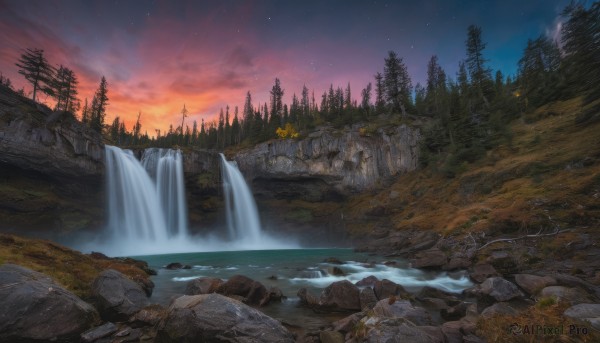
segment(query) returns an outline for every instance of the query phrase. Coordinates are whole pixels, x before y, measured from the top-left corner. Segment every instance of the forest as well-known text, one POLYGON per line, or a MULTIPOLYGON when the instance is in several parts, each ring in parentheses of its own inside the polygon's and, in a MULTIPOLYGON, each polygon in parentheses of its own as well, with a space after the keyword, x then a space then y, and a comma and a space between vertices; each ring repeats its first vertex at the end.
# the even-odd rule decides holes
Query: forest
MULTIPOLYGON (((240 145, 247 146, 271 139, 301 138, 318 126, 328 125, 336 129, 360 123, 361 134, 367 135, 383 123, 393 124, 408 123, 423 119, 423 137, 421 149, 423 165, 439 162, 440 156, 444 156, 442 172, 451 177, 460 170, 462 163, 477 160, 486 150, 501 142, 511 141, 511 133, 505 124, 547 102, 583 96, 587 105, 600 97, 600 3, 596 1, 589 7, 575 2, 563 10, 564 22, 559 41, 554 41, 544 35, 528 40, 518 64, 518 74, 513 76, 506 75, 500 70, 491 70, 485 57, 486 44, 482 28, 472 25, 467 28, 465 44, 465 59, 459 62, 458 73, 453 77, 443 70, 434 54, 427 63, 427 78, 425 84, 413 84, 402 57, 392 50, 384 59, 383 70, 375 73, 373 81, 359 91, 360 102, 353 95, 351 85, 331 87, 320 95, 304 86, 298 94, 294 93, 290 104, 283 104, 284 88, 277 77, 270 91, 270 103, 253 103, 251 91, 247 92, 243 108, 222 108, 216 121, 185 122, 188 112, 184 105, 181 111, 181 124, 149 134, 143 127, 141 113, 130 130, 118 116, 110 123, 104 122, 110 97, 108 82, 103 76, 90 104, 86 98, 82 106, 77 91, 78 79, 73 71, 62 65, 55 67, 48 62, 41 49, 26 49, 16 64, 20 72, 32 86, 32 94, 26 94, 24 89, 18 90, 19 94, 30 96, 35 101, 41 92, 56 100, 54 111, 65 111, 99 133, 112 144, 124 147, 188 147, 219 150, 240 145)), ((579 125, 599 120, 599 104, 576 118, 579 125)), ((11 81, 0 75, 0 83, 12 88, 11 81)))

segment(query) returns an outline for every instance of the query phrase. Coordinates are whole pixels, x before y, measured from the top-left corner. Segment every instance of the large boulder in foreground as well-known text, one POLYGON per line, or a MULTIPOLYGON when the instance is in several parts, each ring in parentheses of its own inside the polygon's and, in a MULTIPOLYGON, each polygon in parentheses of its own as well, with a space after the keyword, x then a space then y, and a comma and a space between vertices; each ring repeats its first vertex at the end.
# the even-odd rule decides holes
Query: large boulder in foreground
POLYGON ((242 342, 247 343, 272 342, 293 343, 294 339, 292 334, 277 321, 261 312, 238 301, 218 294, 211 294, 179 297, 172 303, 165 318, 159 323, 156 342, 242 342))
POLYGON ((360 294, 360 290, 354 284, 347 280, 334 282, 322 291, 319 301, 319 306, 328 309, 335 311, 361 311, 360 294))
POLYGON ((216 292, 226 296, 237 296, 242 297, 244 303, 256 306, 264 306, 268 304, 270 300, 270 293, 262 283, 242 275, 235 275, 219 286, 216 292))
POLYGON ((93 326, 99 321, 99 315, 94 308, 56 283, 50 278, 45 275, 20 266, 9 264, 0 265, 0 342, 9 342, 51 341, 72 342, 78 342, 80 334, 93 326))
POLYGON ((111 321, 124 321, 143 308, 149 303, 146 293, 140 285, 130 280, 124 275, 116 270, 109 269, 100 273, 94 281, 92 285, 92 298, 103 319, 111 321))

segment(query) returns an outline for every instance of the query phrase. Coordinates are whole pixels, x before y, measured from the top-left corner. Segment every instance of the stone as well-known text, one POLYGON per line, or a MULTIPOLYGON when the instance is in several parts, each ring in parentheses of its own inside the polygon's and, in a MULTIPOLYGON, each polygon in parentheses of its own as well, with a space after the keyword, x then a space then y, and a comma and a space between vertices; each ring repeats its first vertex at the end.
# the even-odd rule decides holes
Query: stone
POLYGON ((542 289, 539 293, 539 298, 544 298, 551 297, 555 298, 558 302, 565 302, 569 303, 573 305, 584 303, 591 302, 590 296, 584 291, 579 288, 575 287, 553 286, 549 286, 542 289))
POLYGON ((433 337, 428 334, 428 330, 424 330, 403 318, 391 318, 389 319, 385 319, 377 323, 373 328, 368 331, 366 338, 366 342, 371 343, 400 343, 404 342, 417 343, 440 343, 444 342, 437 337, 433 337))
POLYGON ((509 252, 505 251, 493 251, 489 257, 487 258, 486 262, 492 265, 499 273, 504 274, 511 274, 517 272, 517 266, 516 262, 513 257, 509 252))
POLYGON ((319 335, 320 342, 323 343, 343 343, 345 342, 344 337, 340 332, 334 331, 321 331, 319 335))
POLYGON ((184 265, 178 262, 174 262, 168 264, 163 268, 171 270, 184 269, 191 269, 191 266, 187 265, 184 265))
POLYGON ((207 294, 217 292, 219 288, 223 285, 224 281, 218 278, 206 277, 202 277, 190 281, 187 283, 186 288, 184 294, 187 295, 194 295, 207 294))
POLYGON ((309 291, 305 288, 301 288, 297 293, 298 298, 299 296, 300 304, 311 308, 319 305, 319 301, 317 297, 309 293, 309 291))
POLYGON ((380 300, 387 298, 391 296, 398 296, 402 297, 408 295, 408 293, 402 286, 391 281, 387 279, 383 279, 383 280, 375 282, 373 288, 376 296, 380 300))
POLYGON ((92 282, 91 291, 92 300, 104 320, 115 321, 124 321, 144 307, 148 305, 148 299, 144 290, 136 283, 130 280, 125 275, 115 270, 109 269, 100 273, 98 277, 92 282))
POLYGON ((143 308, 132 316, 129 320, 129 324, 135 328, 140 327, 147 327, 156 325, 162 318, 167 310, 163 306, 156 304, 152 304, 143 308))
POLYGON ((460 321, 450 321, 442 324, 441 328, 444 335, 447 343, 463 343, 463 335, 461 331, 461 327, 462 325, 460 321))
POLYGON ((376 304, 378 300, 372 288, 370 287, 366 287, 361 290, 359 295, 361 310, 363 311, 367 311, 373 309, 373 308, 376 304))
POLYGON ((373 287, 376 281, 379 281, 378 278, 372 275, 369 276, 364 278, 356 282, 355 285, 359 287, 373 287))
POLYGON ((440 310, 440 314, 443 319, 447 321, 457 320, 461 318, 466 315, 467 304, 466 304, 462 302, 458 304, 458 305, 440 310))
POLYGON ((335 257, 330 257, 323 260, 324 264, 325 263, 337 264, 340 265, 345 263, 335 257))
POLYGON ((506 303, 502 302, 500 302, 492 305, 486 308, 482 311, 481 316, 483 318, 488 319, 495 316, 502 315, 508 315, 515 316, 519 313, 517 311, 506 303))
POLYGON ((364 312, 358 312, 360 313, 355 313, 351 315, 334 322, 332 324, 334 331, 338 331, 344 333, 348 333, 352 331, 355 327, 358 322, 364 317, 364 312))
POLYGON ((270 300, 270 295, 264 285, 257 281, 242 275, 235 275, 230 278, 218 288, 217 293, 227 296, 239 296, 244 298, 243 302, 251 305, 264 306, 268 304, 270 300))
POLYGON ((347 274, 340 268, 335 266, 329 268, 328 271, 329 274, 335 276, 343 276, 347 274))
POLYGON ((41 341, 76 341, 80 340, 80 334, 97 324, 99 320, 99 314, 93 307, 59 285, 48 276, 14 264, 5 264, 0 266, 0 341, 4 342, 41 341))
POLYGON ((557 283, 555 279, 549 276, 539 276, 527 274, 514 274, 515 283, 529 294, 532 295, 536 295, 539 291, 545 287, 555 285, 557 283))
POLYGON ((118 328, 113 322, 108 322, 102 325, 91 329, 81 334, 81 342, 93 342, 99 339, 113 334, 117 332, 118 328))
POLYGON ((444 270, 450 271, 457 270, 466 269, 472 265, 472 264, 471 260, 465 257, 461 257, 459 256, 457 257, 451 257, 448 262, 448 263, 442 266, 443 271, 444 270))
POLYGON ((378 302, 373 309, 374 316, 381 317, 397 317, 406 319, 417 325, 431 325, 432 321, 431 317, 425 309, 413 306, 408 300, 399 300, 392 303, 387 299, 385 299, 378 302))
POLYGON ((491 277, 500 276, 500 275, 496 270, 494 267, 489 264, 480 264, 473 266, 473 269, 470 273, 470 278, 476 282, 480 283, 491 277))
POLYGON ((515 284, 500 277, 492 277, 485 280, 479 287, 479 292, 480 294, 489 296, 493 298, 498 302, 502 302, 506 301, 523 296, 523 294, 518 288, 515 284))
POLYGON ((282 300, 287 298, 287 297, 283 295, 282 290, 277 287, 270 287, 269 292, 269 297, 270 301, 279 302, 283 301, 282 300))
POLYGON ((333 283, 323 290, 319 299, 319 306, 322 308, 326 308, 335 311, 360 311, 361 309, 359 288, 347 280, 339 281, 333 283))
POLYGON ((213 293, 204 295, 186 296, 179 297, 171 304, 165 317, 157 326, 156 342, 216 342, 223 341, 235 343, 262 342, 292 343, 295 341, 293 336, 281 323, 257 310, 233 299, 213 293))
POLYGON ((436 248, 431 248, 431 249, 418 252, 416 255, 416 258, 412 264, 413 268, 438 268, 443 266, 448 263, 448 259, 447 254, 436 248))
POLYGON ((582 303, 570 307, 564 312, 564 316, 571 319, 589 322, 596 330, 600 330, 600 304, 594 304, 582 303))
POLYGON ((457 305, 460 301, 454 294, 432 287, 428 286, 424 286, 419 292, 416 297, 417 299, 421 300, 425 299, 432 298, 440 299, 447 303, 451 305, 457 305))

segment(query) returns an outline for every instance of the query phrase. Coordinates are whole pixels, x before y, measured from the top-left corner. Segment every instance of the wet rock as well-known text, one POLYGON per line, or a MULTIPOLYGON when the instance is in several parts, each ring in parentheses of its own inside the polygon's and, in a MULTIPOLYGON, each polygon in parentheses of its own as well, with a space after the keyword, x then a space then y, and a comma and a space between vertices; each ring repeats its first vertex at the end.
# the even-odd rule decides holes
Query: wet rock
POLYGON ((518 314, 518 311, 517 311, 513 308, 504 302, 494 303, 493 305, 486 308, 482 311, 481 316, 484 318, 490 318, 494 316, 501 315, 509 315, 513 316, 518 314))
POLYGON ((144 307, 148 305, 148 299, 144 290, 136 283, 128 279, 126 276, 115 270, 109 269, 100 273, 98 277, 93 281, 91 289, 92 298, 103 319, 113 321, 125 321, 132 315, 144 307))
POLYGON ((361 310, 363 311, 367 311, 373 309, 373 307, 377 304, 378 300, 372 288, 370 287, 366 287, 361 290, 359 295, 360 301, 361 310))
POLYGON ((335 276, 342 276, 346 275, 344 271, 341 268, 337 267, 330 267, 328 270, 329 274, 335 276))
POLYGON ((463 335, 461 331, 461 326, 462 326, 460 321, 450 321, 442 324, 441 328, 444 335, 446 339, 446 342, 451 343, 463 343, 463 335))
POLYGON ((235 275, 230 278, 218 288, 217 293, 227 296, 239 296, 244 298, 243 302, 250 305, 255 305, 262 306, 267 305, 270 300, 269 293, 264 285, 245 276, 241 275, 235 275))
POLYGON ((356 282, 355 285, 359 287, 373 287, 376 281, 379 281, 378 278, 372 275, 369 276, 364 278, 356 282))
POLYGON ((171 270, 184 269, 191 269, 191 266, 187 265, 184 265, 178 262, 174 262, 168 264, 163 268, 171 270))
POLYGON ((378 317, 396 317, 408 319, 413 323, 417 325, 431 325, 432 321, 431 317, 425 309, 413 306, 408 300, 399 300, 391 303, 387 298, 378 302, 373 309, 374 315, 378 317))
POLYGON ((472 264, 471 260, 465 257, 461 257, 460 256, 456 257, 451 257, 446 265, 443 265, 441 269, 449 271, 457 270, 466 269, 472 265, 472 264))
POLYGON ((548 297, 552 297, 561 302, 567 302, 572 305, 584 303, 591 302, 590 296, 584 291, 578 288, 574 287, 571 288, 562 286, 549 286, 542 289, 539 294, 540 298, 548 297))
POLYGON ((480 283, 491 277, 500 276, 500 275, 496 270, 494 267, 489 264, 480 264, 473 266, 473 269, 470 273, 470 278, 476 282, 480 283))
POLYGON ((213 293, 203 295, 178 297, 169 308, 166 317, 158 324, 156 342, 217 342, 221 341, 234 342, 272 342, 293 343, 294 339, 292 334, 277 321, 257 310, 237 301, 218 294, 213 293))
POLYGON ((338 331, 343 333, 347 333, 352 331, 356 325, 364 316, 364 312, 359 312, 334 322, 332 324, 334 331, 338 331))
POLYGON ((207 294, 217 292, 224 283, 224 281, 218 278, 206 277, 202 277, 189 281, 186 286, 185 295, 192 295, 207 294))
POLYGON ((358 287, 346 280, 333 283, 323 290, 319 299, 319 303, 320 307, 327 308, 336 311, 354 310, 359 312, 361 309, 359 291, 358 287))
POLYGON ((515 274, 515 283, 529 294, 534 295, 547 286, 556 285, 556 280, 549 276, 539 276, 527 274, 515 274))
POLYGON ((387 298, 391 296, 397 296, 404 297, 409 294, 402 286, 391 281, 387 279, 383 279, 383 280, 375 282, 373 288, 375 294, 379 300, 387 298))
POLYGON ((281 290, 277 287, 271 287, 269 290, 269 297, 270 301, 276 302, 280 302, 284 299, 286 298, 283 294, 281 290))
POLYGON ((432 249, 421 251, 417 253, 416 258, 412 264, 413 267, 418 268, 438 268, 443 266, 447 264, 448 260, 446 253, 445 253, 440 250, 436 248, 432 248, 432 249))
POLYGON ((323 270, 304 270, 299 273, 298 277, 301 278, 313 279, 314 278, 320 278, 328 274, 323 270))
POLYGON ((571 319, 589 322, 596 330, 600 330, 600 304, 595 304, 581 303, 568 308, 564 313, 564 316, 571 319))
POLYGON ((402 318, 392 318, 388 319, 385 319, 379 322, 367 333, 366 340, 369 343, 405 342, 418 343, 443 343, 437 337, 433 337, 427 333, 428 330, 424 330, 410 322, 402 318))
POLYGON ((457 320, 465 316, 467 308, 467 304, 463 303, 458 303, 460 304, 444 309, 440 309, 440 314, 443 319, 448 321, 457 320))
POLYGON ((454 294, 432 287, 428 286, 424 286, 419 292, 416 297, 418 300, 429 299, 434 298, 442 300, 451 306, 458 305, 460 301, 454 294))
POLYGON ((20 266, 11 264, 0 265, 0 341, 4 342, 37 341, 78 341, 81 333, 95 325, 99 320, 99 315, 93 307, 59 285, 47 276, 20 266))
POLYGON ((91 329, 81 334, 81 342, 93 342, 99 339, 113 334, 113 333, 117 332, 118 328, 116 325, 110 322, 108 322, 102 325, 91 329))
POLYGON ((487 279, 480 285, 478 290, 480 294, 492 297, 498 302, 502 302, 506 301, 523 296, 523 294, 518 288, 515 284, 500 277, 492 277, 487 279))
POLYGON ((318 306, 319 302, 318 298, 314 295, 310 294, 306 288, 302 288, 297 292, 297 296, 298 296, 300 300, 300 304, 311 308, 317 306, 318 306))
POLYGON ((336 331, 321 331, 319 335, 319 336, 321 343, 343 343, 345 342, 344 337, 342 334, 336 331))

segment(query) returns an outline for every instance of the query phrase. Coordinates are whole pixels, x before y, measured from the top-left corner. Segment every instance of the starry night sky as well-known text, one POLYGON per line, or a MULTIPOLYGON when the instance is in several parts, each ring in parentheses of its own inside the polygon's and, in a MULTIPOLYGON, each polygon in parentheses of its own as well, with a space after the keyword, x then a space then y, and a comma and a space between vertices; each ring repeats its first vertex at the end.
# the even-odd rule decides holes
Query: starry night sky
POLYGON ((426 63, 434 53, 448 75, 454 79, 458 64, 465 56, 466 29, 471 24, 481 26, 487 47, 484 56, 493 70, 500 69, 506 75, 515 75, 518 61, 528 39, 543 35, 556 37, 561 12, 570 0, 534 0, 470 1, 448 0, 394 1, 120 1, 38 1, 0 0, 0 72, 11 79, 16 88, 30 89, 14 64, 25 47, 45 49, 49 62, 55 65, 61 64, 75 71, 80 81, 79 97, 90 102, 103 74, 109 83, 108 124, 118 115, 125 119, 129 130, 141 110, 143 130, 153 136, 155 128, 165 130, 169 124, 177 125, 181 121, 180 112, 184 102, 190 114, 186 122, 214 119, 221 107, 242 106, 247 90, 252 93, 254 104, 268 102, 268 93, 278 76, 285 91, 284 102, 289 103, 293 93, 300 95, 303 83, 314 92, 318 104, 323 91, 331 85, 345 87, 350 82, 354 98, 359 99, 361 89, 371 82, 375 73, 383 70, 383 61, 389 50, 395 50, 406 64, 414 84, 426 82, 426 63))

